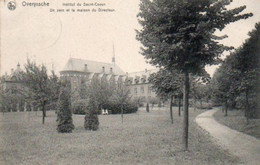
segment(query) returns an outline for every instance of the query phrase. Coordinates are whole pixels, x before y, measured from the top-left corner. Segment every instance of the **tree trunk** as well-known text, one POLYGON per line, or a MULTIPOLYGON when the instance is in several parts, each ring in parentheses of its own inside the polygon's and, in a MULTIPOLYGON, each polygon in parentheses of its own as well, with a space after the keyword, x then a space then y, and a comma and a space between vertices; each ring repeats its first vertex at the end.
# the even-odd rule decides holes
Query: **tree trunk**
POLYGON ((228 112, 226 111, 228 111, 228 107, 227 100, 225 102, 225 112, 224 116, 228 116, 228 112))
POLYGON ((200 109, 202 109, 202 99, 200 99, 200 109))
POLYGON ((46 123, 45 122, 46 112, 45 107, 46 103, 44 102, 42 106, 42 110, 43 114, 42 116, 43 116, 42 120, 42 124, 46 123))
POLYGON ((181 97, 179 97, 178 100, 178 116, 181 116, 181 97))
POLYGON ((188 135, 189 119, 189 73, 186 71, 184 71, 184 80, 183 95, 184 93, 183 98, 184 113, 183 124, 183 142, 185 151, 189 150, 188 149, 188 135))
POLYGON ((173 96, 171 96, 170 101, 170 114, 171 122, 173 125, 173 113, 172 108, 173 96))
POLYGON ((122 125, 123 123, 123 105, 121 105, 121 113, 122 125))
POLYGON ((194 107, 194 113, 196 109, 196 98, 194 98, 193 109, 194 107))
POLYGON ((249 106, 248 95, 248 91, 247 89, 245 93, 246 101, 246 124, 249 124, 249 118, 250 112, 249 114, 250 111, 249 106))

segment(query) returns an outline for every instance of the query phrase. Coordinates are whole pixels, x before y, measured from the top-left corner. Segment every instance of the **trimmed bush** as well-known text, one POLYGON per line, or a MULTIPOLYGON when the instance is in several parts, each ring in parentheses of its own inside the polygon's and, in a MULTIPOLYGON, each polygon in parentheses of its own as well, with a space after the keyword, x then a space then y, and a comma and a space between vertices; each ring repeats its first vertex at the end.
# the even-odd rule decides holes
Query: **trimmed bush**
MULTIPOLYGON (((102 107, 105 109, 106 109, 110 110, 112 114, 121 114, 121 104, 119 103, 110 102, 106 104, 102 107)), ((132 102, 127 102, 129 103, 125 103, 123 106, 124 114, 133 113, 137 112, 138 108, 138 104, 137 106, 136 104, 132 102)))
POLYGON ((80 99, 82 100, 77 100, 72 103, 72 106, 73 114, 80 114, 85 115, 89 100, 87 99, 80 99))
POLYGON ((57 131, 60 133, 71 133, 74 128, 74 126, 72 118, 72 113, 70 109, 69 98, 70 98, 70 94, 68 89, 65 88, 67 87, 62 87, 59 96, 58 106, 57 117, 57 123, 58 123, 57 127, 57 131))
POLYGON ((94 101, 90 101, 89 104, 89 105, 86 111, 84 126, 86 130, 92 130, 94 131, 98 129, 99 125, 98 114, 97 116, 98 110, 96 104, 95 105, 94 101))

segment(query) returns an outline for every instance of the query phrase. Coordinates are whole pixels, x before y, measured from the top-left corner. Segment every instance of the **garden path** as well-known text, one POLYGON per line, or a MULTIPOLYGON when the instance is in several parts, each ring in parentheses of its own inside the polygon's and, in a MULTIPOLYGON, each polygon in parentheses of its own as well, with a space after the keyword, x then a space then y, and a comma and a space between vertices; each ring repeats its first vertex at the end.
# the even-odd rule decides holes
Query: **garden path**
POLYGON ((223 149, 227 149, 230 153, 239 157, 240 157, 241 161, 242 164, 246 164, 255 165, 260 164, 260 140, 253 137, 237 131, 229 128, 219 123, 214 119, 213 114, 219 109, 214 109, 205 112, 197 116, 195 120, 198 125, 208 132, 209 132, 211 136, 215 138, 217 142, 223 149))

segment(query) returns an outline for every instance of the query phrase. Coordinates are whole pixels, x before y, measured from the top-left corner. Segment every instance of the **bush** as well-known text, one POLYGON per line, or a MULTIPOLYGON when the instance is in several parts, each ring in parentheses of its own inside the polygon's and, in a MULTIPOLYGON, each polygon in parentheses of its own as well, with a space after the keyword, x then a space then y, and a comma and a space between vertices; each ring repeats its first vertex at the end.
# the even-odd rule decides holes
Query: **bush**
POLYGON ((70 95, 68 90, 64 87, 62 87, 59 96, 58 108, 57 117, 57 123, 58 123, 57 127, 57 131, 60 133, 71 133, 74 128, 72 117, 72 113, 69 107, 69 99, 70 95))
POLYGON ((99 126, 99 122, 97 113, 98 111, 96 104, 95 105, 94 101, 90 101, 89 104, 89 105, 86 112, 84 126, 86 130, 97 130, 99 126))
POLYGON ((73 114, 80 114, 85 115, 87 107, 88 107, 88 104, 89 100, 87 99, 80 99, 82 100, 77 100, 72 103, 72 106, 73 114))
MULTIPOLYGON (((119 103, 111 102, 108 103, 103 106, 104 109, 106 109, 110 110, 112 114, 120 114, 121 112, 121 106, 123 106, 119 103)), ((137 112, 138 108, 138 104, 137 106, 136 104, 132 102, 128 102, 124 104, 123 107, 124 114, 130 113, 134 113, 137 112)))
POLYGON ((195 108, 200 109, 212 109, 213 107, 214 106, 210 103, 206 103, 204 101, 202 104, 202 108, 199 102, 197 102, 194 106, 193 104, 193 108, 195 105, 195 108))

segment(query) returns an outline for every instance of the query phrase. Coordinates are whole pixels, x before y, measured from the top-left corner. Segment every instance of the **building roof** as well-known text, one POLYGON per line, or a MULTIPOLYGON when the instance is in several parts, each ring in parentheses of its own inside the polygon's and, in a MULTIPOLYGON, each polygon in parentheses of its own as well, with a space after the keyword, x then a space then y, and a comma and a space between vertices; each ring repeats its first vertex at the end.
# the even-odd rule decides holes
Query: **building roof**
POLYGON ((135 72, 130 73, 126 76, 128 76, 127 79, 127 80, 131 82, 127 82, 129 83, 133 84, 132 83, 136 84, 141 83, 148 83, 149 81, 148 82, 149 77, 151 74, 159 71, 159 69, 148 70, 146 69, 145 71, 135 72))
POLYGON ((111 68, 114 75, 125 75, 125 73, 118 65, 111 63, 106 63, 94 61, 79 59, 74 58, 70 58, 66 64, 64 68, 61 72, 68 71, 86 72, 99 73, 111 74, 111 68), (85 70, 85 63, 87 67, 87 70, 85 70))
POLYGON ((14 71, 13 68, 10 75, 5 75, 4 77, 5 81, 21 81, 22 79, 22 72, 23 72, 21 68, 20 69, 20 65, 18 62, 17 67, 14 71))
POLYGON ((138 72, 133 72, 128 74, 128 77, 134 77, 132 78, 138 77, 142 78, 144 76, 149 77, 150 75, 151 74, 159 71, 159 69, 155 69, 149 70, 146 69, 146 70, 138 72))

